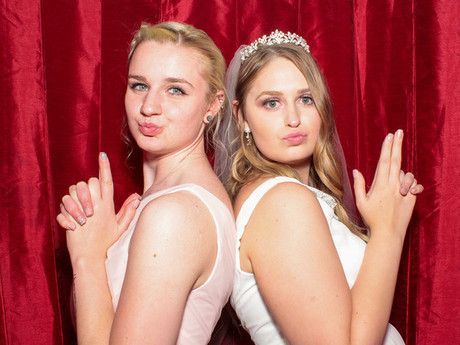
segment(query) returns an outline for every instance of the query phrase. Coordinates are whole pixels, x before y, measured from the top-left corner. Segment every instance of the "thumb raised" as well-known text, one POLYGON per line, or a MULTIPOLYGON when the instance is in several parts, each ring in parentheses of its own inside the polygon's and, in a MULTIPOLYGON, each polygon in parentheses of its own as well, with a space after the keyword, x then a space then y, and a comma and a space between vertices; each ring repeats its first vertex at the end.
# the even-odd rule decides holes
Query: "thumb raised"
POLYGON ((355 193, 356 203, 358 207, 364 200, 366 196, 365 184, 365 180, 363 175, 356 169, 353 169, 353 171, 354 185, 353 183, 355 193))

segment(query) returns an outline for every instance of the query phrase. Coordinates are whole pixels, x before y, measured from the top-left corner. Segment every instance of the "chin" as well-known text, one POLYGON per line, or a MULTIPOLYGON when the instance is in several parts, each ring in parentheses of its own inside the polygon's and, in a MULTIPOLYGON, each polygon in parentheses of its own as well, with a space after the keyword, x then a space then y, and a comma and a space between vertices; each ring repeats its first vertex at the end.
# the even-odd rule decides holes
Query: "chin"
POLYGON ((137 145, 142 151, 146 151, 148 153, 156 154, 162 151, 164 151, 164 147, 158 142, 152 142, 152 140, 145 140, 149 138, 135 137, 135 142, 136 140, 137 145))
POLYGON ((312 156, 312 152, 298 152, 294 153, 292 152, 288 152, 284 154, 277 157, 279 159, 272 159, 280 163, 290 165, 297 165, 305 163, 307 163, 311 160, 312 156))

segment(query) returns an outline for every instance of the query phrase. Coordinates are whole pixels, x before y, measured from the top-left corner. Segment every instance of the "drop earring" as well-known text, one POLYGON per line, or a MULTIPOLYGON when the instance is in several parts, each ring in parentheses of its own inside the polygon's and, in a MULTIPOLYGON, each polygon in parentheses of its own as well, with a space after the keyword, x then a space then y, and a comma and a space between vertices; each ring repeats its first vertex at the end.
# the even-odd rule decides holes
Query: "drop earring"
POLYGON ((251 139, 250 135, 251 131, 249 128, 245 128, 244 130, 246 142, 247 145, 250 145, 251 143, 251 139))

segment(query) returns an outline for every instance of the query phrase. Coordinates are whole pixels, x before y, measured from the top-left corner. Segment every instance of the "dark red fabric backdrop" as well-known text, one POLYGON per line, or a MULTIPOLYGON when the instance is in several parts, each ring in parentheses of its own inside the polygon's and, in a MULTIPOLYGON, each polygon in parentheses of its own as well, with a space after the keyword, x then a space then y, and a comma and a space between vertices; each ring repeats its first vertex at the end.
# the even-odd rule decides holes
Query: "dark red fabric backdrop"
MULTIPOLYGON (((460 178, 460 157, 458 146, 460 139, 460 28, 460 3, 456 0, 356 0, 352 1, 322 0, 245 1, 237 0, 204 1, 196 0, 104 0, 0 0, 0 157, 1 161, 0 192, 0 344, 73 344, 75 339, 70 320, 69 288, 72 277, 66 252, 64 232, 55 223, 59 200, 69 185, 97 174, 97 155, 99 151, 108 151, 114 174, 117 204, 140 186, 139 169, 128 169, 125 162, 125 151, 120 138, 125 82, 127 48, 131 36, 142 21, 180 20, 202 28, 212 36, 229 62, 238 46, 276 28, 294 31, 306 37, 328 80, 335 106, 338 128, 350 168, 357 167, 371 180, 382 139, 387 132, 403 128, 406 134, 404 157, 405 168, 414 172, 426 189, 418 201, 403 255, 392 317, 392 321, 409 344, 455 344, 460 340, 460 252, 455 250, 460 244, 460 203, 455 195, 460 178)), ((233 329, 227 337, 226 344, 250 344, 233 329)))

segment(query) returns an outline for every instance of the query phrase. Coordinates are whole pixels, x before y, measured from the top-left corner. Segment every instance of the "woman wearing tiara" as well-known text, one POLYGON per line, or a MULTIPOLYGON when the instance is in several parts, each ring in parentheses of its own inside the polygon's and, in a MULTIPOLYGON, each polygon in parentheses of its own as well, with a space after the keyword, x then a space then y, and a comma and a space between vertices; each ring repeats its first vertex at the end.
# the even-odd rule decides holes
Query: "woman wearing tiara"
POLYGON ((133 38, 129 60, 125 105, 128 125, 132 136, 143 153, 144 193, 141 199, 130 198, 118 220, 114 212, 112 179, 107 155, 100 154, 100 179, 93 178, 87 183, 81 182, 70 188, 70 196, 64 196, 58 221, 67 230, 67 244, 73 268, 78 344, 207 344, 223 307, 227 302, 231 292, 233 280, 235 233, 231 204, 225 189, 213 171, 205 154, 204 135, 211 135, 221 119, 223 106, 225 102, 224 87, 225 62, 221 53, 205 32, 181 23, 167 22, 154 25, 143 25, 133 38), (69 217, 67 210, 80 220, 80 225, 75 225, 69 217), (138 207, 131 223, 133 210, 138 207))
POLYGON ((233 114, 221 132, 231 152, 216 152, 217 169, 227 182, 227 188, 233 200, 237 227, 236 270, 231 302, 242 324, 256 344, 401 344, 405 344, 396 329, 388 324, 401 253, 406 231, 418 193, 423 189, 410 174, 405 175, 400 169, 403 131, 399 130, 384 139, 373 183, 366 193, 364 177, 357 170, 353 172, 357 208, 370 231, 369 235, 355 223, 346 200, 352 200, 343 174, 345 170, 326 84, 303 38, 277 31, 239 49, 232 61, 227 74, 227 90, 233 106, 233 114))

